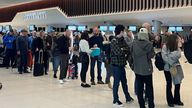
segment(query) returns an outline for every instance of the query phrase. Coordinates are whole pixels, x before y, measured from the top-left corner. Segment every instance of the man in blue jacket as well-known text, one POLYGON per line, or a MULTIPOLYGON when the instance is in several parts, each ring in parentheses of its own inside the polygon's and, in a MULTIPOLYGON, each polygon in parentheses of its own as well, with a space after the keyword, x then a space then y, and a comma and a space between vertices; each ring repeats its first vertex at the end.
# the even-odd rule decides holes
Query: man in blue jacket
POLYGON ((13 43, 16 38, 14 35, 14 31, 11 29, 3 39, 3 42, 5 46, 6 51, 5 64, 6 68, 8 69, 10 65, 10 59, 11 61, 11 66, 13 66, 14 60, 14 50, 13 43))

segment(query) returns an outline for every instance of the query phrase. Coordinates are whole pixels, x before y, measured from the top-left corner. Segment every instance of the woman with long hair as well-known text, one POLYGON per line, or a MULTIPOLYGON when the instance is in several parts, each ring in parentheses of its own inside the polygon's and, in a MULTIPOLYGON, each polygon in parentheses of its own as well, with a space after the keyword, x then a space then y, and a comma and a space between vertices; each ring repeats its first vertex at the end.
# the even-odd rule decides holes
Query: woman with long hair
POLYGON ((174 34, 171 34, 167 39, 167 41, 165 45, 163 46, 162 51, 162 56, 165 63, 164 69, 164 73, 166 81, 166 93, 167 103, 169 107, 174 107, 176 105, 182 106, 184 105, 180 98, 180 88, 183 77, 184 79, 183 71, 180 64, 179 60, 181 57, 181 50, 180 48, 182 45, 178 35, 174 34), (172 82, 173 82, 175 86, 174 94, 173 96, 172 89, 172 82), (174 67, 176 67, 176 72, 173 72, 172 69, 174 67))
POLYGON ((85 88, 91 87, 90 85, 86 83, 86 76, 89 65, 89 54, 93 51, 91 50, 90 50, 88 41, 89 37, 88 33, 87 32, 83 32, 81 35, 81 39, 79 43, 80 55, 80 60, 82 64, 81 73, 80 72, 81 81, 81 83, 82 81, 81 86, 85 88))

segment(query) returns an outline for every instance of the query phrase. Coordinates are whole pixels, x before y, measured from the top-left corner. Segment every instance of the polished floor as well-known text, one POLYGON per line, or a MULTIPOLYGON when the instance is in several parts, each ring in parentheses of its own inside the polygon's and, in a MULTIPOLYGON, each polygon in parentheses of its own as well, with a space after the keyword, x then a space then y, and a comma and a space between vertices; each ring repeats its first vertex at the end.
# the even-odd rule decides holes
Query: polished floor
MULTIPOLYGON (((0 71, 0 80, 3 84, 3 88, 0 92, 0 108, 113 108, 112 101, 112 91, 105 85, 97 85, 87 89, 80 87, 80 80, 72 80, 63 84, 63 85, 59 84, 57 80, 52 78, 52 71, 50 71, 49 75, 35 78, 31 74, 27 74, 19 75, 16 70, 7 69, 1 68, 0 71)), ((192 65, 185 63, 185 59, 183 56, 181 60, 185 74, 185 78, 182 83, 181 92, 182 100, 186 106, 180 107, 176 106, 175 108, 192 108, 192 70, 192 65)), ((155 69, 154 76, 154 82, 155 100, 156 108, 168 108, 166 103, 165 96, 165 81, 164 74, 155 69)), ((134 73, 127 67, 127 75, 130 95, 131 94, 135 100, 132 104, 125 104, 125 108, 139 108, 138 105, 136 96, 134 94, 134 73)), ((124 96, 121 88, 119 91, 121 102, 125 102, 124 96)), ((103 68, 103 77, 105 77, 105 71, 103 68)), ((89 76, 86 80, 89 81, 89 76)))

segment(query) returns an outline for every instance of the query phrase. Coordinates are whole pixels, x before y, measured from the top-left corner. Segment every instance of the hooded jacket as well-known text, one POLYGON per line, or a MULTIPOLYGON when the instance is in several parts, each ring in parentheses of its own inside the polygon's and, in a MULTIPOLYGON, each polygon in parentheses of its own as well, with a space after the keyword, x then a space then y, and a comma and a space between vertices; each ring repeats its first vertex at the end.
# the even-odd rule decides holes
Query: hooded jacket
POLYGON ((16 37, 9 34, 7 34, 3 39, 4 45, 5 45, 7 49, 13 49, 13 42, 16 38, 16 37))
POLYGON ((148 76, 146 75, 151 75, 153 71, 153 68, 151 58, 153 58, 155 54, 152 43, 150 41, 144 40, 136 40, 132 43, 132 47, 131 50, 133 59, 134 67, 134 72, 139 75, 148 76))

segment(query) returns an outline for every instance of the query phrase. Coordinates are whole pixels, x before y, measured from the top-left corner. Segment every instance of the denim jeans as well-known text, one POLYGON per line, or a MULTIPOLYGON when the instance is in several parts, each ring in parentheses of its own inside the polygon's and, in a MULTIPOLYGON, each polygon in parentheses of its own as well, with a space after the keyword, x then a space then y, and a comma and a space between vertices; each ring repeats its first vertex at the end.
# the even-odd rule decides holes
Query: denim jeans
POLYGON ((69 55, 67 54, 62 54, 58 56, 54 56, 53 59, 53 66, 54 74, 57 74, 58 68, 60 65, 60 80, 64 79, 65 78, 66 78, 68 66, 69 55))
POLYGON ((112 66, 112 65, 107 62, 105 62, 105 66, 107 74, 106 77, 105 82, 106 84, 110 83, 110 79, 112 75, 112 69, 113 71, 112 66))
POLYGON ((59 55, 57 56, 53 56, 53 68, 54 74, 57 74, 58 68, 60 64, 61 60, 59 55))
POLYGON ((18 68, 19 73, 20 72, 25 71, 23 72, 27 71, 27 58, 28 54, 27 56, 27 51, 23 52, 21 52, 19 58, 20 56, 20 62, 18 68))
POLYGON ((118 91, 120 83, 121 81, 123 91, 125 95, 125 97, 127 101, 131 99, 129 98, 131 98, 129 93, 128 90, 127 79, 126 77, 125 66, 119 66, 113 65, 113 75, 114 79, 113 88, 113 94, 114 102, 120 101, 119 100, 118 91))
POLYGON ((96 61, 97 61, 97 65, 98 77, 97 76, 98 81, 102 81, 101 72, 101 66, 102 62, 98 60, 98 56, 96 57, 91 57, 91 68, 90 73, 91 77, 91 81, 92 83, 95 79, 95 71, 94 70, 96 61))

